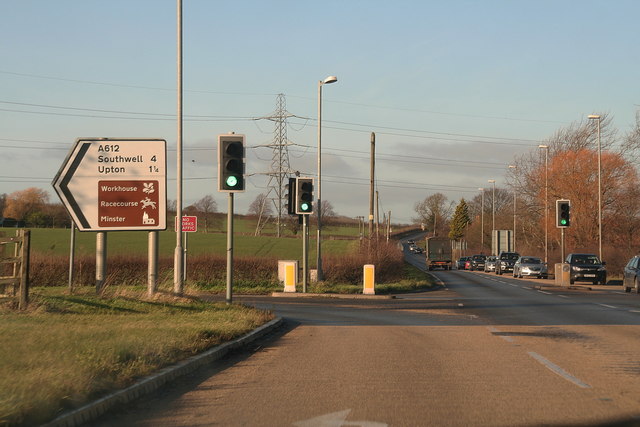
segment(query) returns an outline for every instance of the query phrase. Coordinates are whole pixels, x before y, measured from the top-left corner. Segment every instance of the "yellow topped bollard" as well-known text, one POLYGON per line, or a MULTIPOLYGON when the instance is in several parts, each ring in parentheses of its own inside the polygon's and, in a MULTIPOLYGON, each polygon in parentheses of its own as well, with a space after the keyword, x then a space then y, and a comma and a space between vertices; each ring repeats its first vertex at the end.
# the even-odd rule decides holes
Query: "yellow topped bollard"
POLYGON ((363 294, 368 295, 375 295, 375 265, 371 264, 366 264, 368 265, 364 265, 363 272, 363 294))

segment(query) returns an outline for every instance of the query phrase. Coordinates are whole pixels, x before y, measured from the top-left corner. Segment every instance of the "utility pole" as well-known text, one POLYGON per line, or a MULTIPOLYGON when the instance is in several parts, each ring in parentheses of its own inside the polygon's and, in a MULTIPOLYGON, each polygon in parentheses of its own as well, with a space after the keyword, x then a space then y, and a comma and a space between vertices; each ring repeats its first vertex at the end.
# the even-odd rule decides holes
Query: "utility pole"
POLYGON ((370 183, 369 206, 369 238, 371 239, 373 235, 374 215, 374 192, 375 170, 375 133, 371 132, 371 144, 370 167, 370 183))

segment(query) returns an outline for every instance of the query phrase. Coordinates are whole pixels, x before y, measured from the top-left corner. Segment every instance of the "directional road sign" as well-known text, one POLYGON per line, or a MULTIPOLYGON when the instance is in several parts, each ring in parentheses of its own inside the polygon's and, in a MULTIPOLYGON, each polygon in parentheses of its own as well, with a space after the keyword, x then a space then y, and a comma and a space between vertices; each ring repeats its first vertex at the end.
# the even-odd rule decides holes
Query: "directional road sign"
POLYGON ((164 230, 166 226, 166 141, 157 139, 134 139, 82 138, 77 140, 54 179, 52 185, 80 231, 155 230, 164 230))

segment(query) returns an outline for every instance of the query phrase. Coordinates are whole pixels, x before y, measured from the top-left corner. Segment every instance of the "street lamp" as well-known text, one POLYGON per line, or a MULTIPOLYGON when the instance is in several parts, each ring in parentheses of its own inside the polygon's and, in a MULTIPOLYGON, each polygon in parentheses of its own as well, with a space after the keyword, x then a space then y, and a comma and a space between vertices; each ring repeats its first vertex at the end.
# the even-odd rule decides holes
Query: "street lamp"
POLYGON ((514 185, 513 206, 513 251, 517 250, 516 249, 516 208, 517 196, 515 180, 515 170, 517 170, 517 166, 515 165, 510 165, 508 166, 510 169, 514 169, 514 185))
POLYGON ((489 183, 493 184, 492 196, 492 255, 496 255, 498 254, 494 253, 493 246, 493 239, 495 228, 495 182, 497 182, 493 179, 489 179, 488 182, 489 183))
POLYGON ((599 250, 599 256, 602 261, 602 214, 601 191, 601 143, 600 138, 601 116, 592 114, 587 116, 589 120, 597 120, 597 136, 598 158, 598 228, 599 250))
POLYGON ((325 84, 329 84, 337 82, 337 76, 329 76, 318 82, 318 107, 317 144, 317 194, 317 258, 316 262, 317 268, 317 281, 322 281, 324 278, 322 269, 321 246, 321 230, 322 226, 321 217, 322 216, 321 211, 322 206, 321 203, 321 129, 322 107, 322 86, 325 84))
MULTIPOLYGON (((545 149, 545 263, 549 262, 548 261, 548 153, 549 145, 539 145, 538 148, 545 149)), ((563 262, 565 260, 560 260, 563 262)))
POLYGON ((481 195, 481 253, 483 253, 484 247, 484 188, 478 188, 478 190, 482 192, 481 195))

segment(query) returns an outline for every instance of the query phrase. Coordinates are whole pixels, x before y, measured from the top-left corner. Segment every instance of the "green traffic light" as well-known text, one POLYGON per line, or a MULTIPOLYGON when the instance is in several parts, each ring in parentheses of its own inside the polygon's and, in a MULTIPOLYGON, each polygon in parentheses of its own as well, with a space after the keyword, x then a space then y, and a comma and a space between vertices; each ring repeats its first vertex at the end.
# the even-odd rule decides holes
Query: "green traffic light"
POLYGON ((310 205, 307 203, 302 203, 300 206, 301 210, 306 212, 310 210, 310 205))
POLYGON ((565 219, 561 219, 560 223, 562 224, 560 225, 565 225, 567 224, 567 220, 565 219))
POLYGON ((228 176, 226 180, 226 185, 230 187, 236 187, 238 184, 238 178, 235 176, 228 176))

